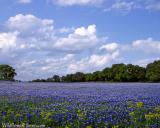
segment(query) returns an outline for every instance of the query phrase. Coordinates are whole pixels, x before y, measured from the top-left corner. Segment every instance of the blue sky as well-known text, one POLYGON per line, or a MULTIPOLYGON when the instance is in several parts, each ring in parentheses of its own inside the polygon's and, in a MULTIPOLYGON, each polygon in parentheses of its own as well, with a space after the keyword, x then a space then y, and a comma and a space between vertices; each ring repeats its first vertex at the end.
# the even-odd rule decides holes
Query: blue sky
POLYGON ((142 66, 146 66, 146 64, 160 58, 160 0, 82 0, 8 0, 0 0, 0 58, 1 56, 0 63, 10 64, 16 69, 18 74, 16 79, 29 80, 37 78, 46 78, 55 74, 63 75, 68 73, 72 73, 77 71, 90 72, 103 69, 105 67, 110 66, 114 63, 128 63, 137 64, 142 66))

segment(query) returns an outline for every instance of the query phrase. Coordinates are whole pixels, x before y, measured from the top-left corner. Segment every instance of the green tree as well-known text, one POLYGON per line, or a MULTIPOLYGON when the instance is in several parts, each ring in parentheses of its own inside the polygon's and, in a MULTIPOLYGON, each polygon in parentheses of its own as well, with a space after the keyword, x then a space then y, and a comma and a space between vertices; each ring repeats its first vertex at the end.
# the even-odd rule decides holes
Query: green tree
POLYGON ((85 74, 81 72, 77 72, 74 74, 67 74, 67 75, 62 77, 62 81, 65 82, 85 82, 85 74))
POLYGON ((86 74, 85 75, 85 81, 88 82, 93 81, 93 79, 92 75, 93 77, 92 73, 88 73, 86 74))
POLYGON ((103 81, 102 72, 100 71, 95 71, 97 72, 93 72, 92 75, 92 81, 103 81))
POLYGON ((67 75, 62 77, 62 81, 65 82, 73 82, 73 74, 67 74, 67 75))
POLYGON ((108 68, 103 69, 101 74, 103 74, 101 76, 103 77, 103 81, 112 81, 113 79, 112 73, 110 68, 106 67, 108 68))
POLYGON ((127 69, 126 65, 121 63, 122 64, 116 64, 112 65, 111 71, 111 75, 110 73, 112 80, 112 81, 119 82, 127 81, 126 80, 126 73, 127 69))
POLYGON ((155 82, 159 82, 160 80, 160 60, 158 61, 154 61, 154 62, 147 65, 146 70, 146 77, 148 81, 155 82))
POLYGON ((141 67, 137 65, 128 64, 127 67, 126 74, 126 78, 128 82, 132 82, 145 81, 145 76, 146 72, 145 68, 141 67))
POLYGON ((0 65, 0 80, 14 80, 14 78, 16 74, 15 69, 12 67, 8 65, 0 65))
POLYGON ((60 76, 56 75, 55 74, 52 78, 53 82, 60 82, 61 80, 60 76))
POLYGON ((73 79, 72 77, 73 82, 84 82, 85 80, 85 74, 81 72, 76 72, 78 73, 73 74, 73 79))

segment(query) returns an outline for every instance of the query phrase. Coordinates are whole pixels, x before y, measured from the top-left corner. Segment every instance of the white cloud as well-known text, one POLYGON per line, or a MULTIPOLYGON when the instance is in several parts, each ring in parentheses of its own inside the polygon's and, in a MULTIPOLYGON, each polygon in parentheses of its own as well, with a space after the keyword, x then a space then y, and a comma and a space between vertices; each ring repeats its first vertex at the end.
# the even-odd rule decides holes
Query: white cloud
POLYGON ((119 51, 116 51, 110 54, 106 53, 108 54, 100 55, 92 55, 89 60, 89 62, 91 65, 100 66, 101 67, 102 65, 102 67, 108 64, 112 61, 116 59, 119 55, 119 51))
POLYGON ((127 13, 132 10, 139 7, 138 6, 135 2, 132 1, 128 2, 130 1, 120 0, 116 0, 118 1, 114 1, 116 2, 112 4, 111 7, 109 7, 103 10, 107 12, 110 11, 120 11, 124 13, 127 13))
POLYGON ((27 4, 32 2, 32 0, 17 0, 18 3, 27 4))
POLYGON ((3 50, 1 51, 10 50, 8 49, 12 48, 16 46, 17 37, 18 33, 16 32, 12 33, 8 32, 9 33, 0 33, 0 51, 3 50))
POLYGON ((9 28, 14 29, 23 30, 27 30, 32 28, 36 28, 42 25, 42 26, 53 25, 54 20, 53 22, 53 20, 43 19, 43 20, 34 16, 35 15, 28 14, 26 15, 20 14, 17 15, 13 17, 10 17, 8 21, 8 24, 7 24, 9 28))
POLYGON ((147 53, 151 53, 158 54, 160 53, 160 41, 153 40, 152 38, 149 38, 145 40, 137 40, 132 43, 133 47, 137 49, 141 50, 147 53))
POLYGON ((51 36, 52 36, 54 27, 53 26, 54 21, 53 20, 43 19, 38 18, 33 15, 29 14, 25 15, 19 14, 13 17, 10 17, 6 24, 8 28, 8 29, 15 31, 15 30, 20 32, 21 35, 25 35, 26 37, 26 35, 30 36, 34 35, 32 36, 38 35, 38 36, 40 35, 44 37, 42 38, 47 38, 51 36))
POLYGON ((100 47, 100 50, 104 49, 108 51, 109 52, 115 51, 115 50, 119 48, 119 45, 116 43, 109 43, 111 44, 106 44, 100 47))
POLYGON ((82 60, 77 61, 73 60, 75 61, 72 61, 72 63, 70 63, 67 69, 67 73, 74 73, 78 71, 83 72, 92 72, 98 70, 100 70, 108 66, 113 62, 115 62, 118 58, 120 54, 118 50, 116 51, 115 51, 111 53, 106 53, 101 55, 95 54, 93 54, 85 58, 80 59, 82 60))
POLYGON ((96 6, 101 7, 99 8, 105 11, 103 12, 111 12, 111 11, 120 13, 125 14, 127 14, 133 10, 144 10, 155 11, 160 11, 160 1, 158 0, 127 0, 110 0, 112 1, 106 0, 46 0, 48 4, 49 3, 54 3, 56 5, 64 7, 69 6, 96 6))
POLYGON ((42 50, 42 49, 48 51, 46 50, 52 49, 53 44, 55 40, 55 34, 54 25, 54 21, 52 20, 46 19, 42 19, 37 17, 33 15, 28 14, 26 15, 19 14, 13 17, 10 17, 6 23, 6 26, 9 32, 15 33, 16 32, 18 33, 17 38, 18 38, 16 42, 17 46, 17 48, 25 50, 29 49, 42 50))
POLYGON ((75 28, 73 27, 70 28, 64 27, 60 29, 59 28, 58 32, 64 34, 64 33, 68 33, 73 32, 75 28))
POLYGON ((87 36, 94 35, 96 32, 96 25, 92 24, 94 25, 87 26, 89 27, 86 29, 84 27, 78 28, 75 30, 75 35, 82 36, 87 36))
POLYGON ((82 27, 75 29, 75 31, 67 36, 68 37, 59 38, 56 42, 54 46, 54 47, 62 50, 62 49, 67 51, 70 50, 70 51, 85 50, 85 49, 90 48, 94 46, 98 43, 100 43, 101 39, 97 37, 96 32, 96 25, 92 24, 94 25, 89 25, 87 28, 83 27, 82 27))
POLYGON ((81 59, 82 60, 74 61, 68 66, 68 71, 67 69, 68 74, 70 72, 74 73, 78 71, 85 72, 92 72, 98 70, 100 70, 104 68, 113 62, 115 62, 119 59, 120 55, 120 50, 121 50, 118 44, 116 43, 108 43, 105 45, 103 45, 98 48, 97 51, 101 51, 103 48, 104 47, 106 51, 105 52, 100 54, 96 54, 94 53, 86 57, 81 59))
POLYGON ((19 42, 21 41, 20 45, 19 43, 20 48, 33 48, 38 50, 43 49, 52 51, 54 49, 62 51, 67 51, 74 52, 84 50, 88 48, 91 48, 101 42, 103 43, 103 39, 96 36, 96 25, 89 25, 87 28, 83 27, 75 28, 71 28, 73 32, 71 33, 70 34, 68 30, 68 34, 66 37, 60 36, 55 36, 56 30, 54 30, 54 22, 53 20, 45 19, 41 19, 29 14, 27 15, 17 14, 19 15, 13 16, 15 17, 10 17, 6 24, 6 25, 9 30, 9 31, 16 32, 14 31, 19 32, 18 38, 19 36, 19 42))
POLYGON ((105 0, 56 0, 56 4, 58 4, 60 6, 67 6, 80 5, 95 5, 100 4, 105 0))

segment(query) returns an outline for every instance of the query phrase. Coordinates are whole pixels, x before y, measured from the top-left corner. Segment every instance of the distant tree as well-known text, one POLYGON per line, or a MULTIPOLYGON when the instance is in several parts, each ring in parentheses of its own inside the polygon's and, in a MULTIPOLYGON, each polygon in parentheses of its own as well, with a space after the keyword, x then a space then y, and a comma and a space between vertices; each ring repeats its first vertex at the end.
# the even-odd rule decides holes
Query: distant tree
POLYGON ((112 81, 113 79, 112 73, 110 68, 106 67, 108 68, 103 69, 101 73, 102 75, 101 76, 103 77, 103 81, 112 81))
POLYGON ((32 80, 32 82, 40 82, 40 79, 34 79, 36 80, 32 80))
POLYGON ((75 82, 84 82, 85 80, 85 74, 81 72, 77 72, 74 74, 73 74, 72 78, 73 76, 72 81, 75 82))
POLYGON ((116 64, 112 65, 111 70, 111 75, 110 73, 112 80, 112 81, 119 82, 127 81, 126 80, 126 72, 127 68, 126 65, 121 63, 122 64, 116 64))
POLYGON ((44 79, 34 79, 36 80, 32 80, 32 82, 50 82, 44 79))
POLYGON ((47 77, 46 82, 54 82, 53 79, 54 78, 48 78, 47 77))
POLYGON ((12 67, 8 65, 0 65, 0 80, 14 80, 14 78, 16 74, 15 69, 12 67))
POLYGON ((65 80, 65 76, 62 76, 61 78, 61 82, 67 82, 65 80))
POLYGON ((62 77, 63 82, 72 82, 73 80, 73 74, 67 74, 67 75, 62 77))
POLYGON ((93 72, 92 75, 92 81, 103 81, 103 79, 101 71, 95 71, 97 72, 93 72))
POLYGON ((52 78, 53 81, 56 82, 60 82, 61 80, 60 76, 56 75, 55 74, 52 78))
POLYGON ((145 68, 141 67, 137 65, 128 64, 127 66, 126 75, 126 80, 129 82, 134 82, 145 81, 145 76, 146 72, 145 68))
POLYGON ((62 77, 62 81, 65 82, 85 82, 86 81, 85 76, 85 74, 81 72, 77 72, 74 74, 67 74, 67 75, 62 77))
POLYGON ((146 70, 146 77, 148 81, 155 82, 160 82, 160 60, 158 61, 154 61, 154 62, 147 65, 146 70))
POLYGON ((86 74, 85 75, 85 81, 88 82, 93 81, 92 75, 93 77, 92 73, 88 73, 86 74))

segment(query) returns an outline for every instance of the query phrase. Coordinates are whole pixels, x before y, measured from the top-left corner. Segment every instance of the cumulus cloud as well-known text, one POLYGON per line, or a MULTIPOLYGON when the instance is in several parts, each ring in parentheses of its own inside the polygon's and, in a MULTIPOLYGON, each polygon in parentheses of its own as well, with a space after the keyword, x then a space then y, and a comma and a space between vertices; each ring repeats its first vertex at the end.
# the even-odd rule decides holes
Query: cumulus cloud
POLYGON ((89 63, 92 65, 96 64, 94 65, 98 66, 104 66, 108 64, 109 63, 111 63, 109 62, 115 59, 119 56, 119 52, 117 51, 114 52, 110 54, 98 55, 92 55, 89 60, 89 63))
POLYGON ((141 50, 147 53, 151 53, 158 54, 160 53, 160 41, 153 40, 152 38, 149 38, 145 40, 137 40, 132 43, 133 47, 137 49, 141 50))
POLYGON ((51 50, 54 49, 62 51, 67 51, 74 52, 84 50, 88 48, 90 48, 94 46, 99 42, 104 40, 96 36, 96 25, 89 25, 87 28, 83 27, 75 28, 71 28, 73 32, 68 32, 67 36, 59 36, 55 35, 56 31, 55 29, 54 31, 54 22, 53 20, 45 19, 41 19, 29 14, 27 15, 17 14, 19 15, 13 16, 15 17, 10 17, 6 24, 6 25, 9 30, 10 31, 15 32, 15 31, 19 33, 18 38, 19 36, 19 40, 21 40, 21 47, 24 48, 34 48, 39 50, 39 49, 43 50, 42 49, 53 51, 51 50))
POLYGON ((59 38, 56 42, 54 46, 56 48, 67 51, 77 51, 77 50, 79 51, 84 50, 90 48, 94 46, 98 43, 100 43, 103 39, 97 37, 96 32, 96 25, 92 24, 94 25, 89 25, 87 28, 83 27, 78 28, 74 30, 75 31, 67 36, 68 37, 59 38))
POLYGON ((116 49, 112 48, 110 51, 106 51, 101 53, 100 47, 106 43, 106 38, 97 36, 97 29, 95 24, 80 27, 76 28, 67 28, 72 31, 65 31, 61 32, 66 34, 59 35, 59 29, 54 29, 54 20, 48 19, 42 19, 30 14, 24 15, 19 13, 18 15, 11 17, 6 21, 5 26, 7 32, 1 32, 0 35, 0 57, 2 58, 1 63, 6 63, 12 65, 16 68, 18 74, 17 79, 28 80, 38 78, 46 78, 54 74, 63 74, 78 70, 77 66, 82 71, 88 70, 86 71, 93 71, 100 68, 109 63, 117 57, 116 49), (17 61, 11 61, 15 59, 17 61), (94 67, 91 66, 94 65, 94 67))
POLYGON ((115 62, 119 59, 120 55, 120 48, 118 44, 116 43, 108 43, 105 45, 100 46, 98 50, 96 51, 100 51, 103 50, 104 47, 106 51, 105 52, 100 54, 96 54, 94 53, 89 56, 86 57, 81 59, 81 60, 74 62, 69 65, 68 68, 67 72, 73 72, 73 73, 78 71, 87 72, 92 72, 98 70, 100 70, 104 68, 110 64, 111 62, 115 62))
POLYGON ((0 33, 0 51, 2 50, 4 50, 2 51, 7 50, 16 46, 17 37, 17 33, 16 32, 12 33, 8 32, 9 33, 0 33))
POLYGON ((57 31, 61 34, 63 34, 73 32, 75 28, 73 27, 69 28, 65 27, 61 28, 57 31))
POLYGON ((98 70, 100 70, 106 67, 106 66, 110 66, 108 65, 112 63, 110 62, 115 62, 118 58, 120 54, 119 51, 115 51, 112 53, 108 53, 100 55, 98 54, 94 54, 82 59, 78 61, 72 61, 72 63, 70 63, 67 69, 67 73, 72 73, 70 72, 74 73, 78 71, 83 72, 92 72, 98 70))
POLYGON ((115 43, 109 43, 111 44, 106 44, 101 46, 100 49, 100 50, 103 49, 107 50, 109 52, 115 51, 117 48, 118 50, 119 44, 115 43))
POLYGON ((10 17, 6 24, 6 26, 7 26, 9 30, 14 31, 19 31, 21 35, 27 36, 31 36, 34 35, 32 36, 38 35, 38 36, 40 35, 44 37, 42 38, 47 38, 51 36, 52 37, 54 27, 53 25, 54 21, 53 20, 43 19, 38 18, 33 15, 29 14, 25 15, 19 14, 13 17, 10 17))
POLYGON ((31 49, 40 50, 48 50, 52 48, 53 43, 55 39, 54 21, 52 20, 46 19, 42 19, 30 14, 25 15, 19 14, 18 15, 11 17, 6 22, 6 28, 7 28, 9 32, 14 33, 19 33, 17 34, 17 38, 16 45, 17 43, 17 48, 25 50, 31 49))

